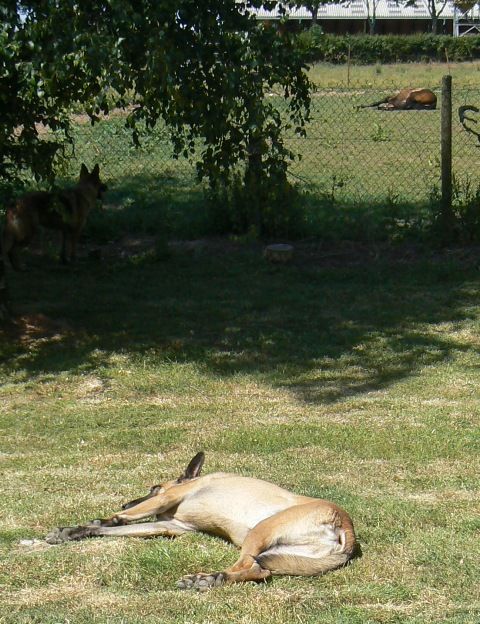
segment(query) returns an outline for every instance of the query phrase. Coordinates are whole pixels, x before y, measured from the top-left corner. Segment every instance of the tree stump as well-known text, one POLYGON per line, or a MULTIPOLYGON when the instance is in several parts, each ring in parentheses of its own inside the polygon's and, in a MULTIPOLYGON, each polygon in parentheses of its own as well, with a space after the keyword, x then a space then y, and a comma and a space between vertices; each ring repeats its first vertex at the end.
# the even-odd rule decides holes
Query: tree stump
POLYGON ((287 263, 291 261, 293 257, 293 253, 294 249, 292 245, 286 244, 271 244, 266 247, 264 251, 264 256, 268 261, 276 263, 287 263))

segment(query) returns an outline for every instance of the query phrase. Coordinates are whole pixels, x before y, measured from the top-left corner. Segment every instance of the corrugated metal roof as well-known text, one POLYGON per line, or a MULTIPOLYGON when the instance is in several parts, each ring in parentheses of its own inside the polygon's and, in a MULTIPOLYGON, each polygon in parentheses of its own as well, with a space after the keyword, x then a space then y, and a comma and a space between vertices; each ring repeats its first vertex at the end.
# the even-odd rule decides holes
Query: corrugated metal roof
MULTIPOLYGON (((320 5, 318 12, 318 19, 366 19, 373 11, 373 0, 353 0, 343 4, 331 3, 320 5)), ((376 19, 430 19, 430 14, 428 10, 426 0, 417 0, 414 6, 407 7, 392 0, 377 0, 376 5, 376 19)), ((287 10, 288 17, 293 20, 306 19, 311 19, 311 12, 305 7, 287 10)), ((259 19, 278 19, 283 16, 278 9, 271 11, 260 9, 254 11, 259 19)), ((454 2, 447 2, 438 19, 453 19, 454 13, 454 2)), ((438 10, 443 6, 443 2, 437 2, 438 10)))

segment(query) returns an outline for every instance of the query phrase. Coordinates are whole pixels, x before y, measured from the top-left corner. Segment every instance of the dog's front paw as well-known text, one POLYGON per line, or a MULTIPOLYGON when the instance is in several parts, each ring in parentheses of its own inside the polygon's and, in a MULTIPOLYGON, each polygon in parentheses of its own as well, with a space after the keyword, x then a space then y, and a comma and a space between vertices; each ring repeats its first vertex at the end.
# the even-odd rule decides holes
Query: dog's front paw
POLYGON ((76 526, 72 527, 60 527, 56 528, 45 537, 45 541, 50 544, 60 544, 69 541, 77 541, 94 535, 94 527, 84 526, 76 526))
POLYGON ((100 519, 94 519, 89 522, 89 525, 94 526, 103 526, 104 520, 100 519))
POLYGON ((217 587, 223 585, 225 582, 225 574, 221 572, 208 574, 204 573, 200 573, 192 575, 186 575, 176 583, 178 589, 191 589, 201 591, 205 591, 213 587, 217 587))

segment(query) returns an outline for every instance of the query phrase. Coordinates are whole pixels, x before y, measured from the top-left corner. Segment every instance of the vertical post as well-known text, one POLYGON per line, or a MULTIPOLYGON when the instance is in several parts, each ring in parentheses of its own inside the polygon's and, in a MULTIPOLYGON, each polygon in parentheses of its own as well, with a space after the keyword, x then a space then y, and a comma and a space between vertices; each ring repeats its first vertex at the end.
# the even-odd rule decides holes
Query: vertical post
POLYGON ((442 228, 445 241, 451 239, 453 232, 454 218, 452 210, 452 78, 449 74, 442 77, 442 84, 441 125, 441 188, 442 210, 442 228))
POLYGON ((350 85, 350 74, 351 54, 351 46, 349 42, 348 48, 347 67, 347 87, 351 86, 350 85))
POLYGON ((459 37, 459 13, 460 11, 456 5, 454 5, 453 22, 453 37, 459 37))

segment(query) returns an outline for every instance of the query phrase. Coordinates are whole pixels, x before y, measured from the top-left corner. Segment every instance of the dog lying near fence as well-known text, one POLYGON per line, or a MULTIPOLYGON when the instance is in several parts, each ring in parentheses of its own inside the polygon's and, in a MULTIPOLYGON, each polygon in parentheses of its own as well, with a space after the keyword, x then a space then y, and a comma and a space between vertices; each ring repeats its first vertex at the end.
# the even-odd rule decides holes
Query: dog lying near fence
POLYGON ((410 88, 406 88, 401 90, 392 96, 388 96, 380 100, 370 104, 366 104, 357 106, 357 110, 363 108, 377 108, 380 110, 436 110, 437 98, 434 92, 429 89, 421 88, 414 89, 410 88))
POLYGON ((78 183, 70 189, 49 192, 45 191, 38 191, 25 194, 16 201, 15 205, 7 208, 5 225, 2 238, 3 248, 3 253, 9 258, 13 268, 19 270, 18 249, 29 244, 37 233, 41 225, 46 228, 60 231, 62 235, 61 259, 63 263, 73 262, 76 258, 78 240, 86 222, 89 213, 94 207, 108 187, 100 181, 98 164, 89 172, 86 166, 82 164, 78 183))
POLYGON ((297 495, 266 481, 227 473, 216 473, 200 476, 205 454, 201 451, 191 460, 183 474, 179 478, 152 487, 149 494, 123 505, 122 510, 111 517, 80 526, 57 528, 47 535, 46 541, 52 544, 98 536, 175 537, 190 532, 201 532, 224 538, 242 549, 239 558, 233 566, 221 572, 205 573, 184 576, 177 584, 177 588, 202 590, 225 584, 249 581, 262 581, 274 575, 319 575, 344 565, 358 552, 352 520, 346 512, 333 503, 320 499, 297 495), (134 523, 151 516, 156 517, 154 522, 134 523))

